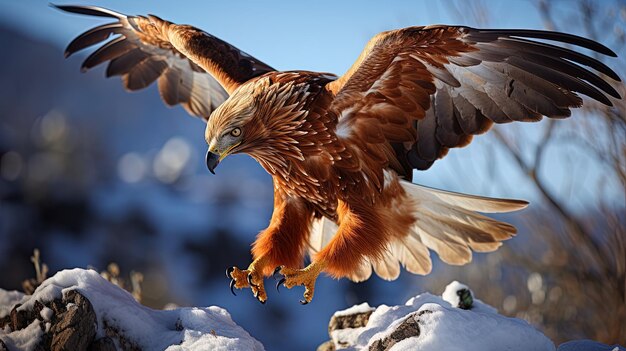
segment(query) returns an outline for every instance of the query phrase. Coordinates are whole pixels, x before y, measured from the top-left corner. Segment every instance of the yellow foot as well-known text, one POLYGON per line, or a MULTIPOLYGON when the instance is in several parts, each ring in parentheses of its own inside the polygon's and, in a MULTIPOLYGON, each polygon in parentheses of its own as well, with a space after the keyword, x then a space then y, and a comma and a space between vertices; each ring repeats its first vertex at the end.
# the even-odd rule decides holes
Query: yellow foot
POLYGON ((236 267, 227 268, 226 274, 228 278, 231 278, 230 286, 231 292, 235 295, 234 288, 242 289, 250 287, 255 298, 264 305, 267 300, 267 295, 264 286, 264 282, 262 274, 264 262, 263 258, 255 259, 246 270, 242 270, 236 267))
POLYGON ((305 289, 303 296, 305 300, 300 300, 301 305, 308 304, 313 298, 316 280, 325 266, 324 262, 315 262, 303 269, 293 269, 282 266, 277 267, 274 273, 283 275, 276 285, 277 291, 281 284, 287 288, 290 289, 295 286, 303 285, 305 289))

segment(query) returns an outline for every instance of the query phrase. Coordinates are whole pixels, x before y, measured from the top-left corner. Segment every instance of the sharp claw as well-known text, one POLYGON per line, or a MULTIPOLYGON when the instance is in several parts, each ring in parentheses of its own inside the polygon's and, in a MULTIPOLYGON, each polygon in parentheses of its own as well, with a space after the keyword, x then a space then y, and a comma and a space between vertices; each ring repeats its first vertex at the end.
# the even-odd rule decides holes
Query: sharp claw
POLYGON ((277 266, 274 271, 272 275, 273 278, 276 279, 276 275, 280 273, 280 271, 282 268, 282 266, 277 266))
POLYGON ((252 279, 252 275, 250 272, 247 276, 247 280, 250 286, 253 287, 257 288, 258 286, 255 284, 253 284, 252 279))
POLYGON ((301 300, 299 301, 301 305, 305 305, 309 303, 309 302, 305 300, 301 300))
POLYGON ((235 280, 233 279, 231 279, 230 286, 231 293, 235 296, 236 296, 236 293, 234 291, 235 284, 235 280))
POLYGON ((231 267, 226 270, 226 274, 227 278, 232 278, 231 273, 234 271, 235 267, 231 267))
POLYGON ((276 285, 276 289, 280 294, 279 286, 280 288, 280 285, 284 283, 286 279, 284 278, 280 278, 282 279, 278 281, 276 285))

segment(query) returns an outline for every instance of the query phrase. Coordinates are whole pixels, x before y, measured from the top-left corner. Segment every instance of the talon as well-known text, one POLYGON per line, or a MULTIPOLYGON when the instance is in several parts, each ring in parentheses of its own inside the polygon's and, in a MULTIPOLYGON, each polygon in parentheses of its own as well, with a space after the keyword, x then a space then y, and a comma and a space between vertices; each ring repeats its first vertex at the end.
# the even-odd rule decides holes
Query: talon
POLYGON ((231 293, 235 296, 236 296, 236 293, 234 291, 235 284, 235 280, 233 279, 231 279, 230 286, 231 293))
POLYGON ((272 276, 275 280, 276 279, 276 275, 279 274, 283 266, 277 266, 273 272, 272 276))
POLYGON ((309 304, 313 299, 315 287, 315 283, 319 275, 323 270, 326 264, 322 261, 318 261, 310 264, 310 265, 302 269, 297 269, 281 266, 280 272, 283 276, 281 280, 277 283, 276 287, 278 292, 281 284, 286 288, 290 289, 296 286, 303 286, 304 290, 303 299, 298 302, 303 305, 309 304))
POLYGON ((266 302, 267 301, 261 301, 261 300, 257 298, 257 299, 260 303, 264 305, 266 302))
POLYGON ((286 279, 287 278, 282 277, 284 278, 280 278, 282 279, 278 281, 276 285, 276 289, 280 294, 279 286, 280 288, 280 285, 284 283, 286 279))
POLYGON ((252 282, 252 275, 250 272, 247 276, 247 280, 249 285, 252 287, 253 287, 257 288, 258 286, 252 282))
POLYGON ((231 268, 227 268, 226 273, 227 278, 232 278, 231 273, 234 271, 235 267, 229 267, 231 268))

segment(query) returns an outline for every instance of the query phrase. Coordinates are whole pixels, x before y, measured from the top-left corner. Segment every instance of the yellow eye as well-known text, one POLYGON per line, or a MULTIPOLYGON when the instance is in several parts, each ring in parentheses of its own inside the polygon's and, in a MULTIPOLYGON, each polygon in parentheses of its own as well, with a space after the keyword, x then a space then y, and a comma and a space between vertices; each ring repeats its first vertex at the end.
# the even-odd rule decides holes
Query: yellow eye
POLYGON ((232 136, 237 137, 241 135, 241 129, 239 128, 234 128, 230 133, 232 136))

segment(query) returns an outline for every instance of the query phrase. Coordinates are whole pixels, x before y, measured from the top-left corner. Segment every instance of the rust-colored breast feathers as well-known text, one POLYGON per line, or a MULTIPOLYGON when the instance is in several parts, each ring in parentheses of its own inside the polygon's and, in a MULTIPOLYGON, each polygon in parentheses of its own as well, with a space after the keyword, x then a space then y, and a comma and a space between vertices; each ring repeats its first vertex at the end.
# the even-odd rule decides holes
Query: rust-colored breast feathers
POLYGON ((343 149, 334 147, 337 140, 333 132, 337 120, 328 110, 333 96, 324 89, 325 85, 336 77, 318 73, 300 71, 292 72, 270 73, 257 79, 266 87, 264 92, 254 104, 258 107, 254 116, 258 124, 248 130, 255 134, 246 136, 248 141, 245 148, 241 150, 254 158, 273 176, 276 187, 287 196, 302 198, 314 204, 320 213, 334 216, 337 196, 337 176, 331 173, 331 167, 343 149))

